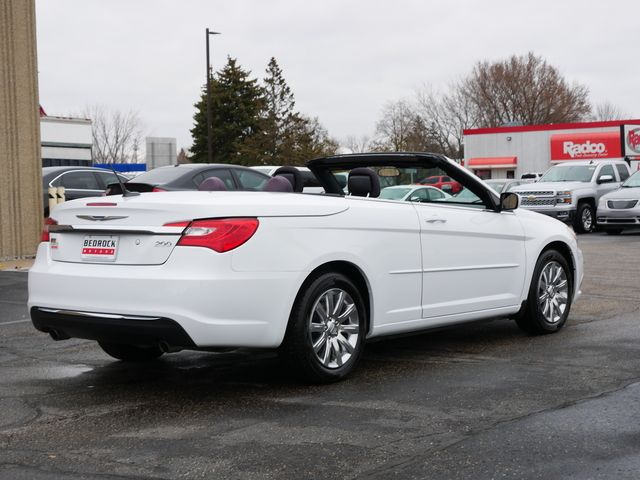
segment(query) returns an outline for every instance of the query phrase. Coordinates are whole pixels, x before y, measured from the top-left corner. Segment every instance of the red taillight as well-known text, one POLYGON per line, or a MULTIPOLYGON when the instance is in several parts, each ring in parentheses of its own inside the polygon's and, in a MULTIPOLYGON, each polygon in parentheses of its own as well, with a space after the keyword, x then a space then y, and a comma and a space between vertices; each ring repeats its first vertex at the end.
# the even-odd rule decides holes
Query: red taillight
POLYGON ((43 242, 49 242, 50 240, 49 226, 59 224, 55 220, 50 217, 47 217, 44 222, 41 238, 42 243, 43 242))
MULTIPOLYGON (((257 230, 259 223, 256 218, 231 218, 225 219, 196 220, 190 223, 183 233, 177 245, 182 246, 195 246, 209 248, 220 253, 226 252, 234 249, 240 246, 249 240, 257 230)), ((177 222, 169 226, 182 226, 182 222, 177 222)))
POLYGON ((158 187, 153 187, 151 191, 154 192, 165 192, 168 190, 158 187))
POLYGON ((89 202, 91 203, 87 203, 86 206, 97 207, 116 206, 117 206, 117 203, 107 202, 89 202))
POLYGON ((170 227, 186 227, 190 225, 191 223, 191 221, 180 221, 178 222, 172 222, 164 224, 163 226, 170 227))

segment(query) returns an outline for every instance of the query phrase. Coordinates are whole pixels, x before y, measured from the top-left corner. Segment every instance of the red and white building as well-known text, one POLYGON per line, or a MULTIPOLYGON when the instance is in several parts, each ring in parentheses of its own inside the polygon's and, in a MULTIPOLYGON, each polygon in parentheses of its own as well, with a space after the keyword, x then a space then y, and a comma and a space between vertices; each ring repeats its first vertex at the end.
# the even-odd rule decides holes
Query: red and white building
POLYGON ((556 163, 590 159, 626 159, 630 164, 632 170, 640 169, 640 119, 611 121, 521 126, 513 126, 464 130, 464 165, 482 178, 519 178, 526 173, 542 173, 556 163))

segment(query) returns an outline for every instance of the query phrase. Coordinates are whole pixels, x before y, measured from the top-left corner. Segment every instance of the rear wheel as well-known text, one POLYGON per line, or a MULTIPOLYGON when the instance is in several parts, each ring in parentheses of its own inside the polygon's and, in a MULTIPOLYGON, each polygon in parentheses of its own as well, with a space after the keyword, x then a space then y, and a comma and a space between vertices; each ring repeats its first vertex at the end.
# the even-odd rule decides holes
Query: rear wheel
POLYGON ((163 354, 162 350, 157 346, 142 346, 119 344, 102 342, 98 342, 101 348, 109 355, 119 360, 130 362, 141 362, 155 360, 163 354))
POLYGON ((325 383, 339 380, 347 376, 354 368, 362 354, 364 343, 366 310, 360 292, 346 276, 338 273, 325 273, 310 282, 299 295, 292 310, 286 334, 280 352, 307 378, 315 382, 325 383))
POLYGON ((532 334, 543 334, 554 333, 563 327, 569 314, 572 300, 572 280, 570 268, 566 259, 560 252, 551 249, 542 253, 536 264, 526 305, 516 318, 517 324, 525 331, 532 334))
POLYGON ((577 233, 589 233, 593 231, 595 226, 594 220, 595 216, 593 207, 587 202, 581 202, 578 206, 574 223, 574 228, 577 233))

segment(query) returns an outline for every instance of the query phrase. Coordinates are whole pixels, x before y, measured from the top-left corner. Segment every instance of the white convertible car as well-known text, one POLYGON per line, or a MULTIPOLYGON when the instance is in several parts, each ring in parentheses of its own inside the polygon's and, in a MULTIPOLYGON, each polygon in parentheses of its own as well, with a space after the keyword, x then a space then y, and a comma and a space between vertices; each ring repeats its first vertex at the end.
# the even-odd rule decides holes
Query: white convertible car
POLYGON ((555 333, 565 324, 573 300, 577 298, 583 275, 583 259, 572 230, 557 220, 518 208, 518 196, 512 193, 497 194, 456 163, 438 154, 350 154, 313 160, 307 163, 327 194, 293 193, 291 178, 275 176, 256 192, 224 192, 224 187, 211 182, 211 191, 135 193, 66 202, 55 209, 47 223, 33 268, 29 271, 29 307, 34 326, 58 341, 72 337, 95 340, 111 356, 126 361, 150 360, 181 349, 210 350, 227 347, 276 348, 309 378, 316 381, 336 381, 354 369, 367 339, 498 317, 512 317, 527 333, 555 333), (380 184, 408 185, 418 176, 448 175, 476 194, 459 200, 413 202, 379 199, 380 184), (348 195, 338 180, 348 173, 348 195))

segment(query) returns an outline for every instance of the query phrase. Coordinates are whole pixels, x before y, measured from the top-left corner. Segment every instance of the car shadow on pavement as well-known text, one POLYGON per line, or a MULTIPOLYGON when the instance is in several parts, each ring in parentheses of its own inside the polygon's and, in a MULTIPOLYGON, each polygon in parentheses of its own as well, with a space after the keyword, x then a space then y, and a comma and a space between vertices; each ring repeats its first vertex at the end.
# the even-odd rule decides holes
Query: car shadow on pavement
MULTIPOLYGON (((50 387, 66 389, 70 381, 76 387, 87 387, 104 395, 112 392, 121 399, 128 396, 141 400, 146 397, 156 399, 177 396, 193 401, 255 393, 267 389, 285 394, 316 388, 332 388, 346 384, 357 385, 374 377, 398 375, 398 365, 402 366, 402 375, 411 375, 411 370, 422 371, 425 363, 438 364, 451 359, 485 355, 488 350, 494 351, 503 347, 510 351, 521 342, 528 343, 530 337, 520 331, 512 321, 502 319, 493 321, 472 324, 396 338, 388 338, 367 344, 363 357, 355 371, 346 381, 331 385, 319 386, 310 384, 302 378, 273 351, 240 349, 223 353, 185 351, 166 355, 155 361, 140 363, 128 363, 112 360, 91 362, 94 367, 72 378, 43 379, 50 387)), ((108 359, 96 345, 96 354, 108 359)))

